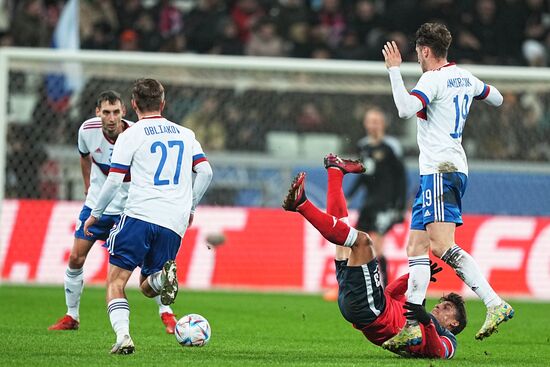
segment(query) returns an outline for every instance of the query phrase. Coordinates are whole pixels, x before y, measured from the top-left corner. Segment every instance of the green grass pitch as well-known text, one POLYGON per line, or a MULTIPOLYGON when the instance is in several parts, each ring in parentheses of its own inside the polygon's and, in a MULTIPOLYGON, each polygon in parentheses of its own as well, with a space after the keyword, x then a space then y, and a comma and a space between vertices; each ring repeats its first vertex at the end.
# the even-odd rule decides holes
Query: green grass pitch
MULTIPOLYGON (((46 328, 65 312, 64 297, 62 287, 43 287, 2 285, 0 289, 0 366, 92 366, 101 365, 132 366, 385 366, 483 366, 537 366, 550 365, 550 307, 548 303, 540 303, 512 301, 517 313, 515 319, 501 325, 500 332, 482 342, 474 340, 474 335, 484 318, 484 306, 478 301, 468 301, 469 325, 458 338, 458 349, 454 359, 448 361, 403 359, 371 344, 340 316, 336 303, 323 302, 320 296, 264 293, 210 292, 180 291, 174 310, 180 315, 187 313, 200 313, 210 321, 213 335, 208 346, 201 348, 182 348, 172 335, 165 334, 154 301, 147 299, 136 290, 129 290, 128 295, 131 311, 131 333, 136 345, 136 353, 128 356, 111 355, 108 352, 115 337, 109 322, 104 301, 105 292, 103 288, 85 287, 81 307, 81 327, 77 332, 50 332, 46 328)), ((433 306, 434 299, 427 306, 433 306)))

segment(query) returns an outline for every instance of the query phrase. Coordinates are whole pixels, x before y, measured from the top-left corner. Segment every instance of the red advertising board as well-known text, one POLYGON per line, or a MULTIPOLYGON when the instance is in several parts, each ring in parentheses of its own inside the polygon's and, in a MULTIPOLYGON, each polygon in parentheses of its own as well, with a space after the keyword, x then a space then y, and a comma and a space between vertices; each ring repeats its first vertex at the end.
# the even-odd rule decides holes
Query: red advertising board
MULTIPOLYGON (((334 246, 319 235, 317 231, 298 214, 276 209, 200 207, 192 227, 187 231, 177 258, 180 281, 184 287, 203 289, 216 288, 246 288, 268 290, 289 289, 310 292, 316 292, 335 284, 333 260, 334 246), (227 241, 216 249, 208 249, 205 238, 212 233, 223 233, 227 241)), ((544 299, 550 299, 550 217, 519 217, 466 215, 464 219, 465 224, 457 230, 457 243, 475 257, 481 270, 500 294, 544 299)), ((75 222, 82 204, 77 202, 48 201, 5 200, 2 208, 0 234, 0 275, 2 282, 59 284, 63 282, 63 275, 72 245, 75 222)), ((387 236, 385 254, 389 261, 390 280, 407 271, 407 260, 405 250, 408 233, 408 222, 395 227, 387 236)), ((85 278, 87 283, 104 283, 108 261, 107 251, 98 244, 92 249, 85 265, 85 278)), ((450 291, 457 291, 472 295, 450 268, 445 267, 437 283, 431 285, 430 291, 439 294, 450 291)))

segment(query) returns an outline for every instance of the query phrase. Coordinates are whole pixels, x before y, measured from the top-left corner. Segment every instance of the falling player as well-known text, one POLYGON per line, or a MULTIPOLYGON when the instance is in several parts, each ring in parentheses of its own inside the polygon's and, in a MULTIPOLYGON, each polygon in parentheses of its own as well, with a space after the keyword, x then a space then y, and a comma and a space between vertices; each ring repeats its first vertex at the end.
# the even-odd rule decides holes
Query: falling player
MULTIPOLYGON (((473 99, 482 100, 493 106, 502 105, 503 97, 495 87, 483 83, 469 72, 447 61, 447 52, 452 39, 450 32, 444 25, 436 23, 425 23, 416 31, 416 51, 423 74, 410 94, 406 89, 400 71, 401 55, 395 42, 387 42, 382 51, 389 73, 394 101, 401 118, 417 117, 417 138, 419 147, 420 187, 413 205, 410 235, 407 250, 409 261, 408 301, 413 304, 420 305, 425 296, 430 278, 429 250, 453 268, 458 276, 481 298, 487 307, 487 315, 484 323, 476 335, 476 339, 483 339, 496 331, 499 324, 513 317, 515 310, 498 296, 480 271, 474 259, 455 243, 455 227, 462 225, 461 200, 466 188, 468 170, 466 156, 461 144, 463 128, 473 99)), ((415 321, 408 323, 398 335, 383 344, 383 348, 396 349, 406 345, 413 345, 421 342, 421 329, 415 321)))
MULTIPOLYGON (((283 204, 283 208, 288 211, 297 211, 303 216, 329 241, 337 245, 335 259, 337 281, 339 285, 338 304, 343 317, 364 334, 367 339, 378 346, 398 333, 408 319, 413 319, 420 323, 423 339, 421 344, 413 346, 405 346, 391 351, 401 355, 430 358, 452 358, 456 350, 456 335, 462 331, 466 324, 466 316, 463 299, 453 292, 442 298, 429 315, 422 305, 416 305, 406 302, 405 295, 408 276, 404 275, 388 285, 385 289, 381 282, 379 268, 372 240, 367 233, 359 231, 349 226, 346 203, 341 184, 345 173, 362 173, 365 169, 360 162, 342 159, 330 153, 324 160, 328 175, 327 202, 327 213, 322 212, 307 199, 305 191, 305 173, 298 173, 283 204)), ((441 270, 435 263, 431 268, 434 274, 441 270)))
MULTIPOLYGON (((125 114, 125 107, 119 94, 114 91, 104 91, 99 94, 96 103, 96 117, 86 120, 81 126, 78 133, 78 148, 81 156, 80 161, 86 197, 85 203, 78 218, 75 233, 75 237, 64 279, 64 284, 67 313, 54 324, 50 326, 48 330, 77 330, 79 326, 79 311, 80 301, 83 289, 83 265, 92 246, 98 240, 106 240, 112 227, 118 222, 127 197, 129 182, 129 175, 125 178, 123 187, 106 209, 105 214, 100 221, 90 228, 91 235, 86 235, 83 230, 82 224, 88 217, 92 208, 96 204, 99 193, 109 171, 111 154, 118 135, 134 123, 122 118, 125 114)), ((177 321, 171 307, 162 305, 158 296, 156 300, 159 307, 159 313, 168 333, 173 333, 177 321)))
POLYGON ((119 223, 109 236, 107 243, 110 256, 107 280, 107 308, 112 327, 116 334, 116 341, 111 350, 114 354, 131 354, 135 349, 129 330, 129 306, 125 293, 126 284, 135 268, 141 266, 140 287, 146 297, 160 296, 162 304, 169 305, 175 300, 178 290, 177 273, 175 259, 186 228, 192 223, 195 207, 205 192, 212 178, 212 170, 193 131, 178 125, 160 116, 165 106, 164 89, 161 83, 153 79, 139 79, 134 84, 132 91, 132 106, 139 119, 132 127, 119 136, 113 150, 111 168, 97 200, 84 226, 85 234, 100 220, 107 207, 119 190, 127 173, 132 175, 127 201, 119 223), (193 182, 193 171, 197 175, 193 182))

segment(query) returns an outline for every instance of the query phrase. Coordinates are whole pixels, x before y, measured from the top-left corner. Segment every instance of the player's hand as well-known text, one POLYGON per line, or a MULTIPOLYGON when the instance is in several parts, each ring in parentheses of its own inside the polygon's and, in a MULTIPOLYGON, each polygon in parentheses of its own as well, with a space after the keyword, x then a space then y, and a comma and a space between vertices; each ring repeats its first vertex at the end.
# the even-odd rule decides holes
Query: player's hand
POLYGON ((432 282, 436 282, 437 280, 434 275, 442 271, 443 269, 442 267, 438 266, 438 263, 430 260, 430 276, 431 274, 430 281, 432 282))
POLYGON ((408 320, 415 320, 425 325, 429 325, 431 319, 429 315, 425 309, 423 305, 419 305, 408 302, 406 302, 403 306, 404 309, 408 311, 403 314, 408 320))
POLYGON ((191 227, 192 224, 194 219, 194 213, 190 213, 188 224, 188 228, 191 227))
POLYGON ((85 235, 87 236, 91 236, 93 235, 90 231, 89 233, 89 228, 93 225, 98 221, 98 218, 95 217, 90 215, 86 221, 85 221, 83 230, 85 235))
POLYGON ((384 57, 386 67, 388 68, 396 66, 400 66, 402 62, 402 58, 399 50, 397 45, 395 41, 387 42, 384 46, 382 53, 384 57))

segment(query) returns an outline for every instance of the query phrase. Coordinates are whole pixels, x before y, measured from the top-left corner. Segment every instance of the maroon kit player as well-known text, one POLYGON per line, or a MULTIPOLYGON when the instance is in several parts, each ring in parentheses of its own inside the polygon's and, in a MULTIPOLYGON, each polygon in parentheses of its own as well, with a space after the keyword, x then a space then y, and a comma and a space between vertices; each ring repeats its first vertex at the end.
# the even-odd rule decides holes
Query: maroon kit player
MULTIPOLYGON (((407 319, 412 319, 420 323, 423 336, 421 344, 402 347, 391 351, 404 356, 448 359, 454 356, 456 349, 456 335, 466 327, 466 314, 462 297, 453 292, 442 298, 429 314, 423 306, 406 302, 405 293, 407 289, 408 274, 390 283, 385 289, 380 279, 380 273, 372 240, 368 235, 349 226, 347 207, 342 188, 342 180, 346 173, 362 173, 365 169, 361 162, 338 158, 336 155, 328 154, 324 161, 328 176, 327 203, 327 213, 322 212, 307 199, 305 191, 306 174, 302 172, 297 175, 283 204, 285 210, 298 212, 304 217, 329 241, 337 245, 335 257, 336 274, 339 287, 338 304, 343 317, 364 334, 366 338, 374 344, 380 345, 397 334, 405 325, 407 319)), ((432 275, 441 270, 436 264, 432 264, 432 275)))

